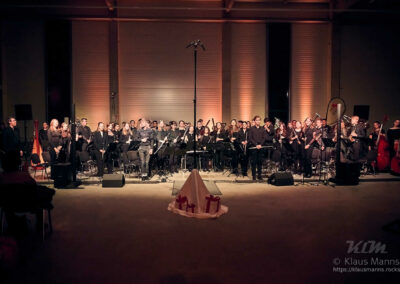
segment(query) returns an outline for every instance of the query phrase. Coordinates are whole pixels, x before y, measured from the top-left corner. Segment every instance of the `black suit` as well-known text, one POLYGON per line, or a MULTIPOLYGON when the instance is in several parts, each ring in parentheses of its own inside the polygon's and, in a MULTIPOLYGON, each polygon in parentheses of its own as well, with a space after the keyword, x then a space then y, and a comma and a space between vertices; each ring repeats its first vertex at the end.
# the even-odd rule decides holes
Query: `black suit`
MULTIPOLYGON (((103 176, 105 155, 100 152, 100 150, 106 150, 108 136, 106 132, 103 132, 97 131, 95 132, 94 133, 93 140, 93 144, 94 148, 93 152, 95 156, 98 169, 98 175, 103 176)), ((111 167, 107 164, 108 170, 110 172, 111 167)))
POLYGON ((41 146, 43 151, 47 151, 48 149, 48 133, 47 135, 48 130, 42 129, 40 129, 39 132, 39 142, 41 146))
POLYGON ((362 150, 363 142, 360 138, 365 138, 366 136, 366 131, 362 124, 358 124, 356 125, 352 125, 350 131, 349 135, 351 135, 351 133, 354 129, 354 131, 357 135, 352 145, 353 155, 353 160, 357 162, 359 161, 361 154, 362 150))
POLYGON ((8 126, 4 130, 2 134, 2 141, 3 145, 2 145, 4 153, 3 158, 2 164, 4 172, 18 171, 18 168, 21 162, 20 157, 20 152, 22 148, 20 141, 19 131, 17 127, 12 128, 8 126))
POLYGON ((240 129, 238 133, 238 137, 237 140, 240 146, 240 161, 242 174, 245 176, 247 176, 248 163, 248 146, 247 144, 245 148, 242 142, 247 141, 248 141, 249 131, 247 128, 245 132, 243 129, 240 129))
MULTIPOLYGON (((258 127, 254 126, 250 128, 248 138, 248 143, 249 141, 248 147, 255 147, 258 145, 263 145, 266 143, 267 139, 267 131, 261 126, 258 127)), ((257 170, 257 176, 260 180, 261 178, 262 164, 264 153, 263 149, 251 149, 250 152, 251 159, 252 175, 253 180, 255 180, 256 176, 256 168, 257 170)))

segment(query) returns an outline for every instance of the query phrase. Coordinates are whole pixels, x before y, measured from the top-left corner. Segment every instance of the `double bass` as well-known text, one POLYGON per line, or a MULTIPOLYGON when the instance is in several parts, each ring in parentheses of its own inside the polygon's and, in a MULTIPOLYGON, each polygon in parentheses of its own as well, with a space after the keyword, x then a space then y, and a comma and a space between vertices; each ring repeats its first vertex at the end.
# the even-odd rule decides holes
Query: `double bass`
POLYGON ((399 140, 395 140, 394 143, 394 148, 395 154, 392 158, 391 163, 391 173, 395 175, 400 175, 400 149, 399 145, 400 141, 399 140))
POLYGON ((385 116, 381 125, 376 143, 377 151, 377 157, 376 166, 378 170, 379 171, 383 171, 387 170, 390 166, 390 146, 388 142, 386 137, 381 134, 383 126, 389 118, 385 116))

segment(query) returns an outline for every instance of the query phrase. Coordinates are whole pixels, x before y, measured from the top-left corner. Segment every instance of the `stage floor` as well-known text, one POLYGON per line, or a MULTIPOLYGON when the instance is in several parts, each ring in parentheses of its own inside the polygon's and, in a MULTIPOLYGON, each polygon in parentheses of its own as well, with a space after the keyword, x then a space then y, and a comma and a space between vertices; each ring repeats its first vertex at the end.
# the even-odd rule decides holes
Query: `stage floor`
MULTIPOLYGON (((137 175, 137 173, 129 174, 124 175, 126 183, 140 184, 159 183, 163 182, 172 183, 175 181, 185 181, 191 172, 182 170, 177 173, 160 176, 161 175, 154 175, 147 181, 142 181, 137 175)), ((232 174, 228 171, 222 172, 212 172, 199 171, 202 178, 206 181, 212 181, 218 183, 253 183, 251 175, 251 171, 248 172, 248 176, 236 175, 232 174)), ((360 182, 389 181, 400 181, 400 176, 395 176, 388 173, 375 173, 377 174, 360 175, 360 182)), ((84 185, 99 184, 102 182, 102 178, 82 174, 78 174, 77 177, 84 185)), ((35 177, 31 171, 32 178, 33 176, 39 184, 48 185, 52 185, 53 181, 44 176, 38 172, 35 177)), ((304 179, 304 182, 310 184, 322 184, 324 177, 316 174, 311 178, 304 179)), ((295 174, 293 176, 295 184, 303 184, 303 176, 295 174)), ((262 182, 267 182, 267 178, 265 175, 262 182)), ((116 173, 122 173, 121 171, 116 173)), ((255 182, 261 182, 260 180, 255 182)))
POLYGON ((400 218, 400 182, 366 182, 356 186, 315 186, 310 184, 282 187, 271 186, 264 183, 217 183, 222 194, 222 204, 229 206, 229 212, 218 219, 212 220, 198 220, 180 216, 167 211, 167 205, 171 201, 172 183, 127 184, 122 188, 102 188, 100 184, 84 185, 77 189, 57 190, 54 200, 53 220, 54 232, 41 247, 36 249, 10 278, 10 283, 304 283, 362 283, 388 283, 399 277, 400 273, 345 273, 333 272, 334 267, 351 267, 344 263, 346 258, 357 259, 375 257, 386 259, 400 259, 399 233, 384 230, 383 226, 400 218), (347 253, 349 241, 376 241, 386 245, 387 254, 363 254, 347 253), (341 264, 333 264, 338 258, 341 264))

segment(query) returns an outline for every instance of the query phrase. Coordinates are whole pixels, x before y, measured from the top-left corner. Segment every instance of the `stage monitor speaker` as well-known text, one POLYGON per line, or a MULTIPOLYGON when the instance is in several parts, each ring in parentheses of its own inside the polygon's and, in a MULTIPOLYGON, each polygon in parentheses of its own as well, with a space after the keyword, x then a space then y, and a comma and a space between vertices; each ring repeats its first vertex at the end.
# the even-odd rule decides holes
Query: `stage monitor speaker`
POLYGON ((268 183, 273 184, 271 185, 282 186, 293 185, 294 183, 294 181, 292 173, 288 172, 279 172, 272 174, 268 179, 268 183))
POLYGON ((32 120, 32 108, 31 104, 16 104, 15 107, 15 117, 17 121, 32 120))
POLYGON ((123 187, 125 183, 125 179, 123 174, 104 174, 103 176, 102 187, 123 187))
POLYGON ((334 180, 334 182, 338 185, 357 185, 359 184, 359 180, 361 164, 359 163, 350 162, 348 163, 338 163, 336 169, 336 176, 334 180))
POLYGON ((57 163, 59 164, 54 164, 52 167, 52 171, 51 175, 54 180, 54 187, 57 188, 65 188, 71 183, 72 179, 72 174, 71 163, 57 163))

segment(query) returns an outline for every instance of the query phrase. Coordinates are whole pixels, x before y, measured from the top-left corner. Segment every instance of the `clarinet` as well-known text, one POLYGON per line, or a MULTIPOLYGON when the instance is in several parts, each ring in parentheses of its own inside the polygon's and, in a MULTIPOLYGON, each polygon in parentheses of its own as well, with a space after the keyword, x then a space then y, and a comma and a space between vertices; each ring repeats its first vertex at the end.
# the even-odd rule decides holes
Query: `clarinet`
MULTIPOLYGON (((246 155, 246 154, 247 150, 246 152, 247 148, 247 144, 248 143, 244 144, 244 155, 246 155)), ((246 129, 246 133, 245 136, 246 134, 245 138, 246 143, 247 141, 247 136, 248 132, 246 129)))

